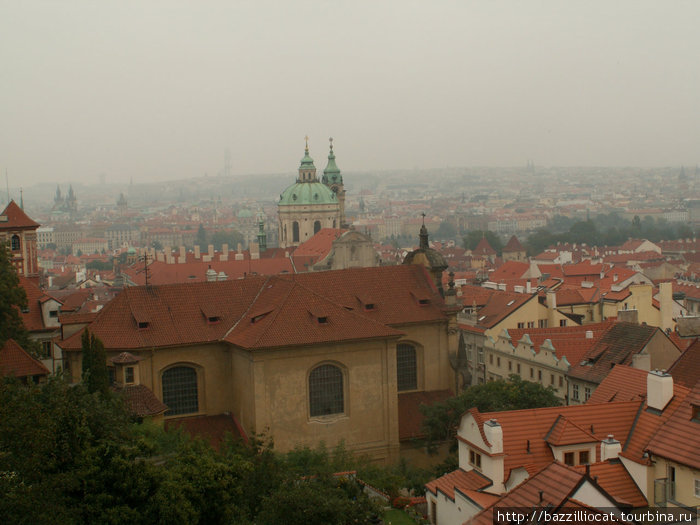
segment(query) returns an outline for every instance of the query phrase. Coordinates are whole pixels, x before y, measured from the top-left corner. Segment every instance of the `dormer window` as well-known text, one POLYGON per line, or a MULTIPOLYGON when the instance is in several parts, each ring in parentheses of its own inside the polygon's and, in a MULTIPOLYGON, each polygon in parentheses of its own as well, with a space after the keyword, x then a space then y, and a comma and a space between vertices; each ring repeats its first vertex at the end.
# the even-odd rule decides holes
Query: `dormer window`
POLYGON ((369 304, 365 304, 364 307, 365 310, 374 310, 375 308, 375 307, 374 303, 367 303, 369 304))
POLYGON ((328 318, 325 316, 321 316, 317 318, 318 323, 321 324, 327 324, 328 322, 328 318))
POLYGON ((149 327, 149 322, 143 321, 141 321, 137 323, 138 327, 138 329, 145 329, 149 327))
POLYGON ((208 324, 217 324, 219 321, 220 323, 221 318, 217 316, 208 316, 207 319, 208 324))
POLYGON ((125 367, 125 384, 133 384, 135 376, 134 367, 125 367))
POLYGON ((21 307, 21 312, 25 314, 29 313, 30 311, 29 307, 28 306, 25 306, 21 307))
POLYGON ((692 412, 691 413, 691 419, 696 422, 700 422, 700 405, 694 405, 695 404, 691 405, 691 407, 692 412))
POLYGON ((430 304, 430 300, 428 299, 423 298, 418 300, 419 305, 426 305, 430 304))

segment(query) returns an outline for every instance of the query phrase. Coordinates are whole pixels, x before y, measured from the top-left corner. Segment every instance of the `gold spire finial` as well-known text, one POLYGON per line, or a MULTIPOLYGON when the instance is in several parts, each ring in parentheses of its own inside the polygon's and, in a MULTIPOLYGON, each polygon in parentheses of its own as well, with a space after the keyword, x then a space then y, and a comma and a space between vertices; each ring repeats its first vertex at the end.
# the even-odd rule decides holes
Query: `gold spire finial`
POLYGON ((329 137, 330 147, 331 152, 333 149, 333 137, 329 137))
POLYGON ((304 138, 305 138, 305 148, 308 152, 308 140, 309 138, 307 134, 304 138))

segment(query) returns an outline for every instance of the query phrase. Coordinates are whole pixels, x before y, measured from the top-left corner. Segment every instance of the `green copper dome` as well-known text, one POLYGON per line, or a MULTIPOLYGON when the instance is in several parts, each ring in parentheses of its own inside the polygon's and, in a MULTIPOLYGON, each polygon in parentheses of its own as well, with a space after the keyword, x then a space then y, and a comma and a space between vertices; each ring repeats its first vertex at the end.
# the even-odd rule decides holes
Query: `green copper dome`
POLYGON ((325 185, 319 182, 298 182, 286 188, 280 196, 280 200, 279 205, 305 205, 328 204, 334 204, 338 202, 337 197, 333 191, 325 185))

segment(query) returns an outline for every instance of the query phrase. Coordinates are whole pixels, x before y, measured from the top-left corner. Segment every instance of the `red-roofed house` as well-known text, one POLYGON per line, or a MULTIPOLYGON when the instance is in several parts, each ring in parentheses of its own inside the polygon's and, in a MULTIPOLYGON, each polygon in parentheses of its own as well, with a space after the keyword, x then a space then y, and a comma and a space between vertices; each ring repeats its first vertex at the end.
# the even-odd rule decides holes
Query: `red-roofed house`
MULTIPOLYGON (((665 471, 653 457, 674 458, 686 467, 696 468, 700 433, 692 421, 695 395, 683 387, 674 387, 672 377, 658 372, 645 373, 644 393, 640 396, 639 371, 619 366, 620 371, 611 381, 622 379, 621 401, 571 406, 484 413, 474 408, 463 414, 458 430, 459 470, 430 482, 426 495, 431 518, 449 516, 444 523, 461 523, 476 515, 472 523, 490 523, 488 511, 495 506, 556 508, 570 503, 566 500, 582 501, 593 508, 616 507, 629 510, 673 502, 669 498, 659 501, 656 489, 665 471), (498 500, 480 508, 464 489, 500 496, 498 500), (468 483, 485 478, 477 489, 468 483), (591 485, 580 491, 582 479, 591 485), (676 437, 680 435, 686 438, 681 445, 676 437), (548 471, 546 482, 541 476, 548 471), (452 496, 440 498, 440 493, 452 496)), ((691 494, 693 485, 684 473, 683 494, 691 494)), ((675 494, 667 477, 661 495, 675 494)), ((676 472, 676 496, 680 493, 680 472, 676 472)), ((600 388, 610 391, 618 387, 605 384, 600 388)))
MULTIPOLYGON (((168 409, 166 420, 231 413, 246 433, 268 430, 280 451, 325 441, 330 447, 344 440, 348 448, 381 461, 396 460, 401 444, 401 429, 412 425, 399 414, 399 394, 440 392, 454 389, 455 377, 449 358, 457 349, 456 315, 445 303, 429 273, 421 265, 405 265, 272 276, 253 276, 246 279, 127 288, 97 314, 88 329, 103 341, 109 358, 127 352, 140 360, 132 364, 140 380, 168 409)), ((58 344, 67 354, 73 381, 81 379, 80 325, 76 323, 58 344)))
POLYGON ((502 256, 504 261, 527 261, 527 256, 526 249, 522 245, 515 235, 513 235, 505 246, 502 251, 502 256))
POLYGON ((50 372, 41 362, 31 356, 16 342, 12 339, 7 339, 0 349, 0 376, 8 376, 15 377, 26 383, 32 382, 36 383, 45 378, 50 372))

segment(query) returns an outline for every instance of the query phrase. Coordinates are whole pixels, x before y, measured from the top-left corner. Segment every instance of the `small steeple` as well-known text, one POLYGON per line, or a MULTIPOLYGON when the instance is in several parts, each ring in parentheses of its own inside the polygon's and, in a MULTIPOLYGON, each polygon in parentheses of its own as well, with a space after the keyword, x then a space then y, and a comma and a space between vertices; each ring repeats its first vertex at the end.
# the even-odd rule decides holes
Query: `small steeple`
POLYGON ((301 161, 299 168, 299 174, 297 182, 318 182, 316 176, 316 168, 313 159, 309 156, 308 140, 308 136, 305 136, 305 152, 304 156, 301 161))
POLYGON ((323 183, 328 185, 335 184, 342 184, 342 176, 340 171, 336 164, 334 152, 333 147, 333 139, 331 136, 329 139, 330 146, 329 149, 328 162, 326 167, 323 172, 324 174, 322 180, 323 183))
POLYGON ((429 249, 429 235, 427 229, 425 225, 425 214, 423 211, 422 216, 422 224, 419 235, 420 241, 419 245, 420 249, 429 249))
POLYGON ((257 235, 260 253, 266 251, 266 238, 267 236, 265 231, 264 218, 262 211, 258 213, 258 224, 259 230, 257 235))

